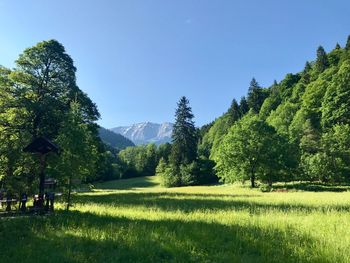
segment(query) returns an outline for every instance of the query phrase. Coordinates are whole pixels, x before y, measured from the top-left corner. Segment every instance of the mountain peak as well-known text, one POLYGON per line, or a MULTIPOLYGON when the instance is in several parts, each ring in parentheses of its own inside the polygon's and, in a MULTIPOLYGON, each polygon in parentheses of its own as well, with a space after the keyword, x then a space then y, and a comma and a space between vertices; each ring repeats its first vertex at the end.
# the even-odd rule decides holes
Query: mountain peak
POLYGON ((173 124, 169 122, 165 122, 161 124, 150 122, 143 122, 125 126, 121 126, 110 129, 114 132, 122 135, 126 137, 132 141, 137 145, 152 143, 159 144, 157 145, 164 143, 171 142, 172 131, 173 129, 173 124))

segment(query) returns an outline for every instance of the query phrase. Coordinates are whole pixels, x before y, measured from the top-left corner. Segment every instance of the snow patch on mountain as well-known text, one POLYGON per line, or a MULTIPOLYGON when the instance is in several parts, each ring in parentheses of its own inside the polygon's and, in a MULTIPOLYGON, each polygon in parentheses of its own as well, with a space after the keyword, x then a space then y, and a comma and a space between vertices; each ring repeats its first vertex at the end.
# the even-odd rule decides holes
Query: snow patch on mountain
POLYGON ((173 124, 168 122, 160 124, 148 122, 142 122, 144 123, 139 123, 128 126, 123 126, 117 127, 110 129, 114 132, 122 135, 126 137, 132 141, 137 145, 152 143, 154 143, 158 145, 164 143, 171 142, 171 138, 173 129, 173 124))

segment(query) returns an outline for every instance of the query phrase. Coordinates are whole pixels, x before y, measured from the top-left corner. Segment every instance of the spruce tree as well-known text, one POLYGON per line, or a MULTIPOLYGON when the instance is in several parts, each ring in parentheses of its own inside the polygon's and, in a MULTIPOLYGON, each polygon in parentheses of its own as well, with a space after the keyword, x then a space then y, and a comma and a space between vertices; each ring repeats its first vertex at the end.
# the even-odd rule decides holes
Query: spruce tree
POLYGON ((236 99, 233 99, 230 107, 228 111, 229 117, 230 115, 230 120, 232 124, 236 121, 240 119, 241 116, 240 109, 238 102, 237 103, 236 99))
POLYGON ((350 34, 347 39, 347 42, 345 48, 346 50, 350 50, 350 34))
POLYGON ((196 160, 197 156, 197 133, 196 129, 194 125, 192 110, 190 106, 187 98, 183 96, 178 103, 175 115, 175 123, 173 129, 172 140, 173 144, 170 158, 170 162, 176 166, 183 164, 188 164, 196 160))
POLYGON ((259 85, 257 81, 253 78, 250 83, 250 88, 249 86, 248 93, 247 102, 249 106, 250 109, 253 109, 254 113, 258 113, 262 105, 265 98, 262 88, 259 85))
POLYGON ((341 49, 341 45, 340 47, 339 43, 336 43, 335 49, 341 49))
POLYGON ((241 117, 246 114, 249 110, 249 106, 245 97, 243 97, 245 96, 241 97, 240 104, 239 109, 240 107, 240 111, 241 117))
POLYGON ((327 55, 323 47, 321 46, 319 46, 317 50, 317 56, 316 63, 315 63, 317 71, 321 73, 322 72, 329 66, 329 62, 327 56, 327 55))
POLYGON ((308 60, 305 64, 304 70, 303 71, 304 73, 308 73, 312 68, 310 63, 308 60))

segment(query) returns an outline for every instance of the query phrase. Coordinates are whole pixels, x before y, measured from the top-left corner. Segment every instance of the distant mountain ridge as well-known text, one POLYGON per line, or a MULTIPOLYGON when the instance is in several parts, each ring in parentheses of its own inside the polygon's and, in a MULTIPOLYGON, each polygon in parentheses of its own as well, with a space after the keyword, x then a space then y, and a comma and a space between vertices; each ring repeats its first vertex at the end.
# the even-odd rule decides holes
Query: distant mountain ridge
POLYGON ((120 134, 131 140, 131 141, 137 145, 152 143, 154 143, 158 145, 164 143, 171 142, 171 138, 173 129, 173 124, 168 122, 160 124, 149 122, 142 122, 144 123, 139 123, 128 126, 123 126, 117 127, 110 129, 112 131, 118 134, 120 134))
POLYGON ((112 131, 102 127, 100 127, 99 130, 99 135, 102 141, 107 144, 113 148, 118 149, 116 150, 121 150, 127 147, 131 146, 135 146, 135 144, 130 140, 124 136, 120 134, 118 134, 112 131))

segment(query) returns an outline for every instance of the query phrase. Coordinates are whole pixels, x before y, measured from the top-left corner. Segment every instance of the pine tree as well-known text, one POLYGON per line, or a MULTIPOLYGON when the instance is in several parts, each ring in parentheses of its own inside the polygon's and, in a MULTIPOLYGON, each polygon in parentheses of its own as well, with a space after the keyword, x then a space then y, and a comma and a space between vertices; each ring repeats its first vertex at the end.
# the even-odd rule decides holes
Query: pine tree
POLYGON ((245 96, 241 97, 240 104, 239 109, 240 107, 240 111, 241 117, 246 114, 249 110, 249 106, 245 97, 243 97, 245 96))
POLYGON ((329 66, 329 62, 327 56, 327 55, 323 47, 321 46, 319 46, 317 50, 317 55, 316 64, 316 68, 318 72, 322 72, 329 66))
POLYGON ((346 50, 350 50, 350 34, 347 39, 347 42, 345 48, 346 50))
POLYGON ((310 63, 308 60, 305 64, 304 70, 303 71, 304 73, 308 73, 312 68, 310 63))
POLYGON ((194 125, 192 110, 190 106, 187 98, 183 96, 178 103, 177 108, 175 115, 175 122, 173 130, 172 139, 173 145, 171 154, 170 158, 170 162, 175 165, 178 166, 182 164, 188 164, 194 161, 197 157, 197 133, 196 129, 194 125))
POLYGON ((230 119, 232 123, 232 124, 236 121, 240 119, 241 115, 240 111, 240 107, 237 101, 235 100, 237 99, 233 99, 230 107, 228 111, 229 117, 230 115, 230 119))
POLYGON ((272 86, 271 87, 271 93, 273 96, 277 96, 279 91, 278 90, 278 83, 275 79, 274 82, 272 86))
POLYGON ((336 43, 335 49, 338 50, 336 49, 341 49, 341 45, 340 47, 339 43, 336 43))
POLYGON ((250 86, 248 90, 248 95, 247 102, 249 106, 250 109, 254 109, 252 110, 256 113, 258 113, 262 105, 265 98, 265 96, 262 89, 259 85, 257 81, 253 78, 250 83, 250 86))

